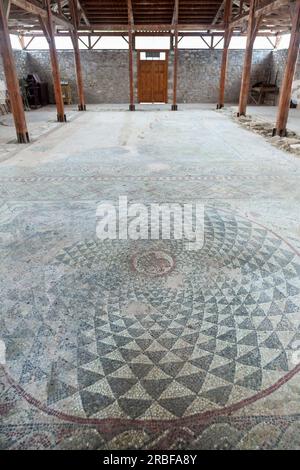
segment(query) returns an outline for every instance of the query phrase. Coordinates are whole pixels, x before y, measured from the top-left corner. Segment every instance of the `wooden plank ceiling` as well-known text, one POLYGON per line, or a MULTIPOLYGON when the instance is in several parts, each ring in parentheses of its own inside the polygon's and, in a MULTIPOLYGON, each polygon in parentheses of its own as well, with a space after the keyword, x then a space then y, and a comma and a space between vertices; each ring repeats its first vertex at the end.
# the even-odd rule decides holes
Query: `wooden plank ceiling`
MULTIPOLYGON (((128 24, 127 7, 127 0, 117 0, 113 1, 107 0, 82 0, 81 3, 89 19, 91 24, 128 24)), ((174 0, 132 0, 133 15, 135 24, 141 25, 146 24, 160 25, 171 24, 174 10, 174 0)), ((183 0, 179 2, 179 13, 178 22, 184 24, 197 23, 212 24, 224 0, 183 0)))
MULTIPOLYGON (((79 29, 84 30, 103 31, 126 31, 128 26, 128 13, 127 0, 75 0, 80 10, 80 24, 79 29)), ((223 30, 224 0, 179 0, 178 24, 182 31, 223 30)), ((160 30, 170 31, 174 12, 175 0, 131 0, 133 13, 134 24, 144 30, 156 32, 160 30)), ((258 0, 257 7, 261 8, 267 5, 276 4, 276 10, 266 10, 260 31, 272 34, 289 32, 291 25, 290 11, 287 0, 258 0)), ((17 32, 26 31, 33 31, 38 29, 38 20, 36 16, 15 5, 12 0, 9 22, 10 29, 17 32)), ((250 0, 233 0, 233 12, 232 17, 235 22, 235 32, 245 33, 247 22, 247 13, 249 9, 250 0)), ((71 19, 68 0, 60 0, 63 15, 67 20, 71 19)), ((59 0, 51 0, 52 10, 59 14, 59 0)), ((43 0, 27 0, 34 4, 43 8, 43 0)), ((21 2, 26 0, 17 0, 21 2)))

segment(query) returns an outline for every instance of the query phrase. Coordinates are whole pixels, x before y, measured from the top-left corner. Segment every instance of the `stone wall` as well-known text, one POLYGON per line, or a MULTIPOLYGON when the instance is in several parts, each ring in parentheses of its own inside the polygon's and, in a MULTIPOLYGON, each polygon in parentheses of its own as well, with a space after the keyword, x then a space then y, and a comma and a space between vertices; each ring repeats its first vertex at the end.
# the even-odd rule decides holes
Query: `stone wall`
MULTIPOLYGON (((274 80, 277 76, 277 83, 279 87, 281 87, 285 69, 287 59, 288 51, 286 50, 279 50, 273 52, 272 57, 272 65, 274 80)), ((296 69, 293 84, 292 97, 299 105, 300 99, 300 55, 299 55, 296 69)))
MULTIPOLYGON (((27 61, 28 57, 28 53, 26 51, 18 50, 14 50, 14 55, 16 66, 17 71, 19 78, 26 76, 28 72, 27 61)), ((5 79, 4 74, 1 55, 0 56, 0 80, 4 80, 5 79)))
MULTIPOLYGON (((128 52, 124 50, 81 50, 81 56, 86 99, 87 103, 127 103, 129 86, 128 73, 128 52)), ((219 80, 222 52, 221 50, 179 50, 178 81, 178 103, 195 103, 199 102, 216 103, 218 98, 219 80)), ((19 77, 25 76, 29 73, 38 73, 41 79, 49 83, 50 98, 53 103, 52 76, 49 51, 33 50, 31 51, 14 51, 19 77)), ((231 50, 229 53, 228 72, 226 91, 226 102, 235 104, 238 100, 244 57, 244 50, 231 50)), ((274 66, 283 62, 285 58, 280 56, 280 50, 276 53, 266 50, 254 50, 251 82, 253 83, 267 79, 270 74, 274 74, 274 66), (274 54, 279 55, 274 58, 274 54)), ((71 84, 74 103, 76 101, 76 77, 74 67, 74 57, 72 51, 58 51, 62 79, 68 80, 71 84)), ((169 59, 169 101, 172 101, 173 67, 173 55, 171 51, 169 59)), ((4 74, 0 66, 0 77, 4 74)), ((137 79, 135 85, 137 89, 137 79)))
MULTIPOLYGON (((82 65, 84 77, 86 98, 88 103, 128 103, 128 51, 103 51, 95 50, 93 51, 81 51, 82 65)), ((178 102, 194 103, 192 102, 217 102, 219 79, 219 72, 221 64, 222 51, 200 50, 179 50, 178 80, 178 102)), ((227 101, 235 103, 238 99, 244 55, 243 51, 230 51, 229 58, 227 92, 227 101)), ((51 71, 48 51, 29 51, 28 56, 28 65, 30 70, 37 73, 45 80, 51 83, 51 71)), ((254 51, 252 74, 252 82, 263 80, 266 72, 271 67, 271 51, 254 51)), ((59 51, 59 59, 62 78, 69 80, 71 84, 74 97, 76 96, 76 85, 73 53, 69 51, 59 51)), ((170 53, 168 82, 169 86, 169 100, 172 100, 173 60, 173 54, 170 53)))
POLYGON ((272 61, 273 76, 272 78, 274 82, 277 77, 277 83, 279 87, 281 86, 285 68, 287 56, 287 50, 277 50, 279 51, 274 51, 272 55, 272 61))
MULTIPOLYGON (((217 103, 218 99, 219 84, 222 54, 222 50, 180 50, 179 55, 178 80, 178 102, 189 103, 197 102, 210 103, 217 103)), ((242 71, 244 60, 244 51, 232 50, 229 53, 226 90, 226 101, 230 103, 236 103, 239 98, 242 71)), ((253 56, 253 60, 251 78, 251 85, 266 78, 270 70, 272 53, 268 51, 255 50, 253 56)))
MULTIPOLYGON (((86 99, 87 103, 126 103, 128 99, 129 80, 128 75, 128 53, 125 51, 109 51, 87 50, 81 52, 81 58, 86 99)), ((41 79, 51 84, 52 78, 50 59, 48 51, 30 51, 28 54, 28 67, 30 71, 38 73, 41 79)), ((74 65, 74 55, 72 51, 59 51, 58 55, 61 74, 61 78, 70 82, 72 89, 73 100, 76 100, 76 77, 74 65)), ((52 86, 50 90, 50 96, 53 102, 53 97, 52 86)))

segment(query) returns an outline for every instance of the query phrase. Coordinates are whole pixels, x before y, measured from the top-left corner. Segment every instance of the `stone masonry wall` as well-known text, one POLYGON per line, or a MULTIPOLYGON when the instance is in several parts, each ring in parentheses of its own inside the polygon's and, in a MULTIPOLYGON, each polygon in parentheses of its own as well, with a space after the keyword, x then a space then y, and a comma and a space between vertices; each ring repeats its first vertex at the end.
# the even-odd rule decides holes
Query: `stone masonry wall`
MULTIPOLYGON (((217 103, 218 99, 219 84, 222 54, 222 50, 180 50, 179 55, 178 78, 178 102, 189 103, 198 102, 217 103)), ((230 103, 236 103, 239 97, 242 71, 244 60, 244 51, 232 50, 229 53, 226 90, 226 101, 230 103)), ((256 50, 253 55, 252 71, 251 76, 251 85, 264 79, 269 72, 271 65, 271 52, 256 50)))
MULTIPOLYGON (((128 99, 129 80, 128 75, 128 53, 125 51, 104 51, 93 50, 89 51, 81 51, 81 58, 86 99, 87 103, 126 103, 128 99)), ((51 84, 52 78, 50 59, 48 51, 30 51, 28 54, 28 68, 33 72, 38 73, 41 79, 51 84)), ((76 76, 74 64, 74 55, 72 51, 59 51, 58 55, 61 75, 61 78, 70 82, 72 89, 73 100, 76 101, 76 76)), ((53 102, 53 93, 51 85, 49 88, 50 96, 53 102)))
MULTIPOLYGON (((287 59, 288 51, 286 50, 279 50, 273 52, 272 57, 272 65, 274 80, 275 80, 277 75, 277 83, 279 87, 281 87, 285 69, 287 59)), ((293 84, 292 94, 292 98, 298 103, 300 102, 300 56, 299 54, 293 84)))
MULTIPOLYGON (((127 103, 129 86, 128 71, 128 52, 124 50, 81 50, 81 56, 86 99, 87 103, 127 103)), ((179 50, 178 81, 178 103, 195 103, 199 102, 216 103, 218 98, 219 80, 222 52, 221 50, 179 50)), ((25 76, 29 73, 38 73, 41 79, 48 82, 51 101, 53 102, 52 77, 49 52, 41 50, 33 50, 31 51, 14 51, 19 78, 25 76)), ((226 94, 226 102, 235 104, 238 100, 244 57, 244 50, 230 50, 229 55, 226 94)), ((274 67, 285 59, 279 57, 280 50, 276 53, 266 50, 254 50, 251 83, 253 83, 267 79, 270 74, 274 74, 274 67), (274 59, 274 53, 278 55, 274 59)), ((74 66, 74 57, 72 51, 58 51, 59 60, 62 79, 68 80, 71 84, 74 104, 76 102, 76 76, 74 66)), ((168 99, 172 101, 173 67, 173 53, 170 51, 168 80, 169 86, 168 99)), ((135 87, 137 89, 137 74, 135 70, 135 87)), ((0 65, 0 78, 4 74, 0 65)), ((135 56, 135 69, 137 60, 135 56)))
MULTIPOLYGON (((16 66, 17 71, 19 78, 26 76, 28 72, 27 61, 28 57, 28 53, 26 51, 18 50, 14 50, 14 55, 16 66)), ((3 68, 1 54, 0 57, 0 80, 5 80, 3 68)))
POLYGON ((279 51, 274 51, 272 55, 272 65, 273 75, 272 79, 274 82, 277 77, 277 84, 279 87, 281 86, 285 68, 287 56, 287 50, 277 50, 279 51))

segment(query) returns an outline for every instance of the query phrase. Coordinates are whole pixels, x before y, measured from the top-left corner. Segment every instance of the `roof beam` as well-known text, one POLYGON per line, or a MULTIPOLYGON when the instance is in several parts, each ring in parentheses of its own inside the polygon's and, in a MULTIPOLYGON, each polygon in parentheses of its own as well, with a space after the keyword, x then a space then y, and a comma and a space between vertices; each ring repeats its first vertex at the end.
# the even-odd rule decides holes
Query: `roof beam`
POLYGON ((219 8, 213 21, 213 24, 216 24, 221 16, 223 9, 224 11, 226 0, 223 0, 223 1, 219 8))
MULTIPOLYGON (((278 10, 282 7, 290 4, 290 0, 275 0, 271 1, 262 7, 257 8, 255 12, 255 18, 267 15, 278 10)), ((247 13, 234 20, 230 22, 230 27, 234 28, 242 26, 244 22, 249 20, 249 13, 247 13)))
POLYGON ((127 0, 128 19, 128 23, 132 28, 134 24, 134 17, 133 13, 132 2, 131 0, 127 0))
POLYGON ((84 9, 81 4, 79 0, 77 0, 77 8, 80 10, 81 16, 82 17, 84 21, 87 26, 90 26, 90 23, 87 17, 84 9))
POLYGON ((174 0, 174 6, 172 22, 172 26, 174 27, 178 25, 179 8, 179 0, 174 0))
MULTIPOLYGON (((96 31, 119 31, 121 32, 128 31, 128 25, 124 24, 115 24, 95 23, 88 28, 82 25, 79 27, 79 31, 81 30, 85 31, 89 30, 96 31)), ((206 23, 200 23, 196 24, 178 24, 178 31, 206 31, 210 29, 217 30, 224 30, 224 23, 220 24, 214 25, 206 23)), ((148 24, 134 24, 132 28, 136 31, 159 32, 166 32, 172 30, 172 24, 148 24)))
MULTIPOLYGON (((32 3, 28 0, 11 0, 11 3, 23 10, 34 15, 36 15, 41 18, 47 18, 47 11, 43 8, 40 7, 35 4, 32 3)), ((52 12, 52 17, 54 22, 58 25, 68 29, 73 29, 73 25, 65 18, 59 15, 52 12)))
POLYGON ((3 6, 4 14, 5 14, 7 21, 9 18, 11 4, 11 0, 3 0, 3 6))

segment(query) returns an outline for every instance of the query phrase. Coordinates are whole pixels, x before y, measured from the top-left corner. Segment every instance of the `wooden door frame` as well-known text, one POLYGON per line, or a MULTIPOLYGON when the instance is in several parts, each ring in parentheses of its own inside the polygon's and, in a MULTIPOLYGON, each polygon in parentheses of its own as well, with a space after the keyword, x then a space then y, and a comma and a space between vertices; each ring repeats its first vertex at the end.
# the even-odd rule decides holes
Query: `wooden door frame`
POLYGON ((168 102, 168 84, 169 64, 169 49, 142 49, 137 51, 138 52, 137 57, 137 82, 138 94, 137 92, 138 103, 141 103, 140 96, 140 62, 143 62, 140 57, 141 53, 146 52, 157 52, 161 53, 162 52, 166 53, 166 57, 164 61, 160 61, 160 62, 164 62, 166 66, 166 74, 165 95, 165 102, 163 103, 167 104, 168 102))

